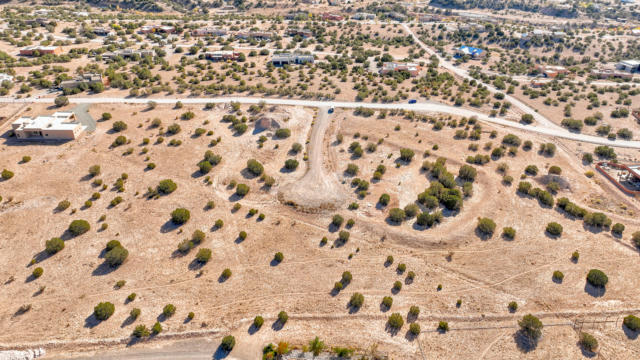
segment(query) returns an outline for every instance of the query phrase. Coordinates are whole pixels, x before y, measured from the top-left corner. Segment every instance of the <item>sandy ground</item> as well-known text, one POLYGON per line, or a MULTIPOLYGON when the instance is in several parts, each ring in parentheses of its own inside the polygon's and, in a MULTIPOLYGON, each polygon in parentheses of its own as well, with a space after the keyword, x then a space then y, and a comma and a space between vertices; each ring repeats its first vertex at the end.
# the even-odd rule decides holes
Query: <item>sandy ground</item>
MULTIPOLYGON (((635 263, 639 252, 630 243, 630 234, 640 228, 637 200, 624 197, 598 175, 590 179, 583 175, 589 168, 578 162, 580 152, 594 147, 559 144, 557 155, 550 158, 520 149, 517 155, 479 166, 473 196, 465 200, 461 213, 446 214, 442 225, 424 230, 413 228, 413 220, 394 227, 385 221, 388 208, 410 204, 430 183, 420 168, 423 151, 430 150, 429 162, 442 155, 454 175, 470 153, 468 140, 453 140, 454 129, 447 127, 435 132, 430 124, 394 116, 362 118, 338 109, 331 117, 324 139, 323 170, 345 181, 337 186, 347 196, 335 211, 300 212, 278 201, 279 186, 301 179, 307 168, 299 153, 300 167, 294 173, 280 172, 292 142, 306 144, 315 112, 300 108, 275 108, 273 114, 289 114, 290 139, 276 140, 267 132, 235 136, 220 119, 231 110, 221 107, 208 112, 196 106, 177 109, 162 104, 152 111, 143 106, 92 105, 89 111, 95 119, 109 111, 114 119, 99 123, 96 131, 74 142, 59 144, 18 143, 5 137, 0 146, 0 167, 15 171, 14 178, 1 183, 0 221, 4 230, 0 236, 1 280, 0 343, 4 348, 44 344, 52 356, 68 356, 68 352, 126 348, 130 333, 137 324, 151 325, 161 319, 164 330, 157 338, 127 348, 146 349, 180 337, 218 339, 229 333, 237 337, 239 353, 255 357, 266 343, 284 341, 301 346, 317 335, 333 346, 351 346, 364 353, 373 346, 383 353, 402 358, 442 358, 475 356, 482 350, 487 358, 579 358, 581 354, 573 324, 577 318, 618 320, 593 331, 599 339, 603 356, 631 359, 640 351, 636 341, 621 330, 620 317, 640 309, 635 263), (495 168, 505 161, 516 183, 526 164, 536 164, 543 175, 551 164, 560 166, 571 187, 558 192, 585 207, 594 206, 628 227, 621 239, 589 228, 553 209, 541 207, 536 200, 515 194, 515 185, 505 186, 495 168), (523 354, 514 340, 516 320, 526 313, 535 313, 548 325, 537 349, 523 354), (385 331, 386 318, 395 311, 405 315, 411 305, 418 305, 423 332, 417 340, 407 336, 408 324, 396 336, 385 331), (213 249, 213 259, 200 269, 193 264, 194 249, 186 256, 176 255, 177 244, 198 228, 208 235, 200 247, 213 249), (349 162, 360 166, 359 178, 369 179, 378 163, 388 167, 381 182, 372 182, 365 199, 359 199, 342 171, 349 162), (129 259, 116 270, 103 266, 101 256, 106 241, 117 238, 129 251, 129 259), (591 267, 604 270, 611 279, 603 296, 594 297, 585 291, 585 275, 591 267), (248 158, 257 158, 277 183, 270 191, 243 171, 248 158), (208 185, 195 166, 207 149, 224 157, 210 174, 213 185, 208 185), (329 225, 334 212, 355 221, 349 241, 340 247, 336 230, 329 225), (168 177, 178 183, 178 191, 151 201, 144 197, 147 188, 168 177), (480 240, 474 232, 477 216, 493 217, 499 227, 492 239, 480 240), (182 131, 157 145, 158 129, 148 128, 152 118, 161 118, 165 128, 173 122, 180 124, 182 131), (125 120, 130 144, 112 149, 111 122, 125 120), (353 159, 347 148, 354 139, 364 145, 384 139, 375 152, 353 159), (92 315, 93 307, 103 300, 116 304, 115 314, 107 321, 97 322, 92 315), (68 238, 64 231, 73 219, 87 219, 93 229, 77 238, 68 238), (51 257, 43 256, 44 241, 56 236, 67 237, 65 249, 51 257), (191 209, 191 220, 180 228, 170 224, 169 213, 178 206, 191 209), (86 176, 88 167, 100 163, 107 190, 99 191, 86 176), (345 306, 354 292, 365 294, 365 305, 353 315, 345 306), (227 185, 233 180, 250 185, 251 193, 239 200, 227 185), (353 274, 353 281, 337 295, 330 291, 346 269, 353 274), (552 220, 565 226, 561 238, 548 238, 543 229, 552 220), (401 147, 413 148, 416 155, 410 164, 395 165, 401 147), (129 174, 123 194, 110 188, 122 172, 129 174), (399 262, 418 275, 412 283, 394 269, 399 262), (518 236, 511 242, 498 236, 503 226, 515 227, 518 236), (248 329, 255 315, 263 315, 266 324, 256 334, 248 329), (177 313, 168 320, 159 315, 167 302, 176 305, 177 313), (281 330, 274 322, 279 311, 287 310, 290 320, 281 330), (382 192, 390 194, 393 202, 386 208, 377 208, 376 201, 382 192), (439 320, 448 320, 452 331, 443 335, 433 332, 439 320), (391 310, 382 312, 379 301, 387 294, 395 299, 391 310), (61 199, 70 199, 72 206, 60 214, 53 210, 61 199), (103 195, 89 209, 81 206, 96 190, 103 195), (143 313, 134 323, 127 319, 129 311, 137 306, 143 313), (554 269, 566 274, 562 285, 550 280, 554 269), (233 277, 221 283, 218 277, 224 268, 232 269, 233 277), (212 136, 193 137, 198 126, 214 132, 212 136), (251 207, 266 215, 262 222, 247 214, 251 207), (36 266, 44 268, 44 276, 34 280, 29 276, 36 266), (286 260, 277 265, 272 262, 273 254, 281 250, 286 260), (506 310, 510 300, 520 304, 515 315, 506 310), (197 115, 190 121, 178 119, 188 109, 197 115), (31 311, 17 316, 19 306, 31 303, 31 311), (117 195, 125 201, 114 208, 107 205, 117 195), (391 286, 397 279, 405 284, 396 294, 391 286), (106 215, 107 230, 100 231, 100 215, 106 215), (570 262, 570 254, 578 249, 580 262, 570 262), (383 264, 388 255, 394 255, 394 265, 387 267, 383 264), (204 210, 207 200, 215 200, 216 209, 204 210), (261 134, 269 138, 262 149, 257 146, 261 134), (225 221, 222 230, 212 227, 217 218, 225 221), (123 289, 113 289, 117 280, 127 280, 123 289), (124 298, 133 291, 138 297, 128 304, 124 298), (182 140, 180 147, 168 146, 170 139, 182 140), (359 202, 359 210, 347 210, 348 203, 359 202), (221 137, 220 144, 209 148, 210 139, 221 137), (345 137, 342 145, 333 141, 339 132, 345 137), (29 163, 19 163, 24 154, 33 157, 29 163), (243 242, 237 237, 240 230, 249 234, 243 242), (155 170, 145 170, 147 162, 157 163, 155 170), (192 322, 185 319, 191 310, 196 314, 192 322), (243 205, 239 211, 231 211, 235 202, 243 205), (327 236, 328 244, 320 247, 320 238, 327 236), (122 155, 129 146, 135 149, 131 155, 122 155), (352 336, 355 328, 368 336, 352 336), (32 258, 40 259, 37 265, 28 265, 32 258)), ((497 139, 489 139, 489 128, 485 124, 479 151, 488 140, 497 145, 505 132, 499 128, 497 139)), ((50 112, 41 105, 33 105, 26 115, 50 112)), ((538 144, 549 139, 520 135, 538 144)))

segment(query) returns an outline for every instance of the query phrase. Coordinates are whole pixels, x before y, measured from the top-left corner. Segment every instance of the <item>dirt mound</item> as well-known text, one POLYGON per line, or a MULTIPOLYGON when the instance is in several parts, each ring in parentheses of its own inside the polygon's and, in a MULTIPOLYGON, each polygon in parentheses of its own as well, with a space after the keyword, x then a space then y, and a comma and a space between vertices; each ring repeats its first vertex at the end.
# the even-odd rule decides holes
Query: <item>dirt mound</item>
POLYGON ((267 116, 261 116, 255 123, 255 128, 259 130, 270 130, 279 129, 281 126, 279 122, 275 119, 271 117, 267 116))

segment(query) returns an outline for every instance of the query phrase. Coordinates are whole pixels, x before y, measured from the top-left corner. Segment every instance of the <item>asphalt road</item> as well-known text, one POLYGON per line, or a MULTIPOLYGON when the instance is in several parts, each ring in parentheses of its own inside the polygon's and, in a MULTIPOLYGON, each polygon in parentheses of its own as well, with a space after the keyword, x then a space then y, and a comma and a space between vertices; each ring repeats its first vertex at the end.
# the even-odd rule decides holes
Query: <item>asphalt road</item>
MULTIPOLYGON (((173 104, 178 101, 188 104, 223 103, 236 102, 247 104, 256 104, 263 102, 269 105, 278 105, 320 107, 332 106, 336 108, 355 108, 360 107, 374 109, 383 109, 392 110, 396 109, 409 110, 420 112, 433 112, 468 117, 476 116, 481 121, 519 129, 530 132, 548 136, 589 143, 614 147, 640 149, 640 141, 628 140, 610 140, 606 138, 571 132, 564 129, 552 123, 551 126, 545 126, 543 122, 536 125, 527 125, 497 117, 491 117, 479 111, 432 102, 419 102, 414 104, 402 103, 371 103, 361 102, 327 101, 288 99, 249 97, 183 98, 136 98, 70 97, 68 102, 77 104, 117 103, 126 104, 145 104, 151 101, 161 104, 173 104)), ((9 97, 1 97, 0 103, 53 103, 54 98, 23 98, 17 99, 9 97)), ((539 116, 543 118, 540 114, 532 113, 539 116)))

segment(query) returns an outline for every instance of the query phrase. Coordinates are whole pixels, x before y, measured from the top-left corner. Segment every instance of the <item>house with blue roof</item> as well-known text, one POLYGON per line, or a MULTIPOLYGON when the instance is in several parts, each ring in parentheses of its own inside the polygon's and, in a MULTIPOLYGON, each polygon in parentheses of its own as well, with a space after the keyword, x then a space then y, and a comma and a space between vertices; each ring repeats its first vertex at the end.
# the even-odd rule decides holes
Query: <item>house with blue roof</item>
POLYGON ((486 53, 483 49, 468 46, 462 45, 464 46, 461 46, 455 50, 456 56, 457 57, 469 56, 474 59, 482 58, 486 53))

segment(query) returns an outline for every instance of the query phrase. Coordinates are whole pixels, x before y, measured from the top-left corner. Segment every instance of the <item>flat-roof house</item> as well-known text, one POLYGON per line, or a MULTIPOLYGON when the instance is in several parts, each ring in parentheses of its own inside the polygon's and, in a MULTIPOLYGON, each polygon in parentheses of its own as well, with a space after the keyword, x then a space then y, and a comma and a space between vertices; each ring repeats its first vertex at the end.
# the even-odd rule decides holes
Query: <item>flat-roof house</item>
POLYGON ((62 89, 69 89, 79 87, 84 85, 89 86, 94 84, 101 83, 104 85, 108 85, 109 83, 108 77, 104 77, 98 73, 86 73, 79 76, 71 80, 62 81, 58 86, 62 89))
POLYGON ((266 40, 270 40, 274 37, 272 33, 256 31, 250 31, 248 32, 237 32, 235 33, 235 37, 241 39, 251 39, 266 40))
POLYGON ((338 14, 329 13, 325 13, 322 15, 322 19, 326 21, 340 21, 344 20, 344 17, 338 14))
POLYGON ((57 112, 48 116, 38 116, 34 118, 26 117, 21 117, 12 123, 12 129, 18 140, 40 140, 44 139, 59 140, 72 140, 77 139, 79 135, 83 132, 85 128, 82 124, 78 122, 73 112, 57 112))
POLYGON ((14 77, 8 74, 4 73, 0 73, 0 84, 5 81, 13 82, 14 77))
POLYGON ((216 36, 224 36, 228 34, 228 31, 224 29, 221 29, 213 27, 205 27, 203 28, 197 29, 193 31, 192 30, 192 35, 197 37, 216 36))
POLYGON ((158 25, 145 25, 140 28, 139 32, 143 34, 154 33, 173 33, 176 29, 172 26, 158 25))
POLYGON ((420 68, 419 64, 415 63, 407 63, 389 62, 385 62, 380 70, 380 74, 384 75, 395 72, 405 71, 409 73, 413 78, 419 74, 421 68, 420 68))
POLYGON ((304 38, 308 38, 313 36, 313 32, 311 30, 305 29, 294 29, 292 28, 287 30, 287 34, 290 36, 296 36, 298 35, 304 38))
POLYGON ((634 74, 627 72, 609 68, 602 68, 600 69, 595 69, 590 72, 590 75, 596 78, 601 79, 615 78, 626 79, 632 79, 634 74))
POLYGON ((456 49, 455 50, 456 56, 460 57, 465 56, 469 56, 475 59, 483 57, 487 53, 482 49, 463 45, 456 49))
POLYGON ((58 46, 28 46, 21 49, 20 50, 19 54, 25 56, 34 56, 39 55, 37 56, 48 54, 59 54, 62 52, 62 48, 58 46))
POLYGON ((617 63, 616 66, 617 69, 629 72, 635 72, 640 71, 640 61, 638 60, 624 60, 617 63))
POLYGON ((562 66, 542 65, 536 65, 534 68, 544 76, 550 78, 554 78, 560 75, 569 73, 567 68, 562 66))
POLYGON ((296 64, 302 64, 311 63, 313 64, 315 60, 313 55, 298 54, 292 53, 282 53, 278 54, 274 54, 270 62, 275 66, 280 66, 296 64))
POLYGON ((372 13, 368 13, 361 12, 354 14, 351 18, 351 19, 356 20, 375 20, 376 16, 376 15, 372 13))
POLYGON ((132 58, 138 56, 142 58, 148 56, 153 56, 155 51, 148 49, 142 49, 138 50, 128 49, 124 49, 122 50, 118 50, 114 52, 106 52, 101 55, 102 59, 108 61, 112 60, 118 56, 125 58, 132 58))
POLYGON ((231 51, 226 51, 219 50, 221 51, 209 51, 205 52, 205 58, 209 60, 216 61, 236 60, 239 56, 240 54, 239 52, 231 51))
POLYGON ((107 27, 95 27, 97 28, 93 28, 93 33, 99 36, 109 36, 114 35, 117 33, 115 31, 107 27))

